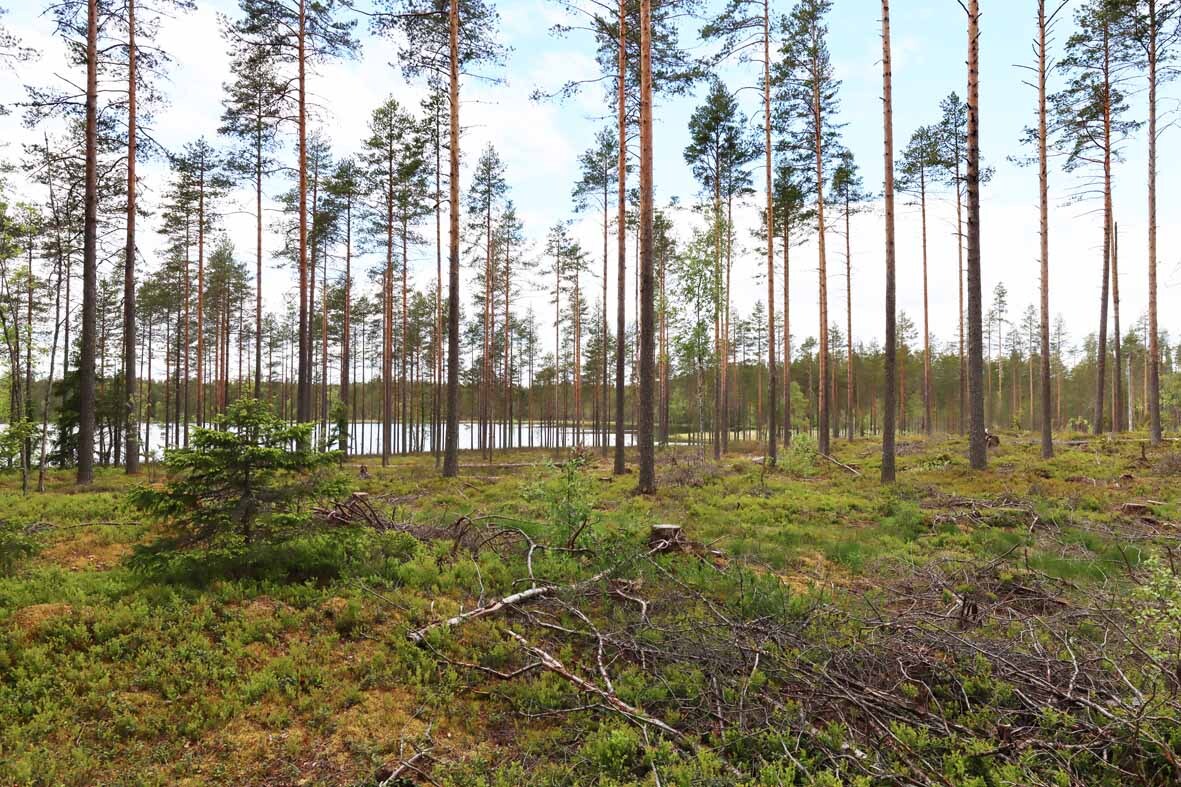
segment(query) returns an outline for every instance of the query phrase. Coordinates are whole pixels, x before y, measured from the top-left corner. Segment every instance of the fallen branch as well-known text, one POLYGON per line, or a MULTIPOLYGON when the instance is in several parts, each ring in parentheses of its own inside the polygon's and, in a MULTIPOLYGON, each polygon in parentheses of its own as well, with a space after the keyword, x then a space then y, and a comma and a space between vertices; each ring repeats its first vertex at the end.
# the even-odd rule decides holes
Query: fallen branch
POLYGON ((403 761, 395 768, 390 772, 389 776, 379 782, 379 787, 387 787, 394 784, 401 777, 408 772, 412 772, 429 781, 429 777, 415 764, 419 759, 425 758, 429 758, 429 752, 432 750, 428 748, 420 751, 403 761))
MULTIPOLYGON (((595 574, 590 578, 563 586, 546 583, 504 597, 492 603, 463 612, 442 621, 437 621, 410 632, 406 635, 410 641, 416 644, 420 644, 430 632, 440 628, 448 628, 491 615, 510 607, 544 598, 559 590, 570 592, 579 592, 598 583, 618 569, 619 563, 595 574)), ((666 550, 669 545, 667 541, 658 541, 641 557, 647 557, 666 550)))
POLYGON ((432 623, 410 632, 407 636, 410 641, 416 644, 420 644, 430 632, 439 628, 448 628, 460 625, 471 620, 494 614, 508 607, 540 598, 550 594, 557 588, 553 585, 541 585, 523 591, 506 596, 492 603, 463 612, 445 620, 432 623))
MULTIPOLYGON (((580 691, 594 695, 603 701, 610 707, 634 722, 658 729, 684 749, 693 754, 703 754, 709 750, 700 743, 662 720, 652 716, 622 700, 613 691, 602 688, 568 670, 562 662, 548 652, 534 645, 522 636, 511 629, 507 629, 508 635, 539 661, 543 668, 557 675, 573 685, 580 691)), ((741 775, 739 771, 728 766, 732 774, 741 775)))
POLYGON ((838 460, 834 457, 828 454, 820 454, 826 459, 839 467, 844 469, 858 477, 862 476, 861 472, 855 468, 838 460))

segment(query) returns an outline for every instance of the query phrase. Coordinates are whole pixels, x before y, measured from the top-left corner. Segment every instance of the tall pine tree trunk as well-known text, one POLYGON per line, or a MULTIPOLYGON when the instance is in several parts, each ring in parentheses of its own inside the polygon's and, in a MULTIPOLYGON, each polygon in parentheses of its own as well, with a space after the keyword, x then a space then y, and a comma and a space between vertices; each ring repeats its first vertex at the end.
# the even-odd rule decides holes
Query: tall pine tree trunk
POLYGON ((341 431, 339 449, 346 454, 351 450, 350 444, 351 428, 353 412, 350 400, 351 318, 352 303, 351 299, 352 211, 352 194, 347 195, 345 209, 345 260, 343 306, 343 319, 340 355, 340 387, 339 396, 344 415, 344 429, 341 431))
POLYGON ((90 484, 93 480, 94 447, 96 419, 96 378, 95 374, 97 311, 97 205, 98 197, 97 172, 97 0, 88 0, 88 21, 86 50, 87 74, 85 117, 85 176, 83 274, 83 295, 79 376, 79 412, 78 457, 76 479, 79 484, 90 484))
POLYGON ((640 0, 640 216, 640 251, 639 260, 640 282, 640 352, 638 442, 639 466, 638 491, 647 494, 654 492, 656 487, 654 440, 655 346, 653 329, 654 323, 654 239, 652 106, 653 96, 651 49, 651 0, 640 0))
MULTIPOLYGON (((764 148, 766 212, 768 312, 768 383, 769 387, 768 406, 767 464, 774 467, 777 460, 777 406, 775 348, 776 342, 775 317, 774 262, 774 240, 775 234, 772 160, 771 122, 770 27, 769 0, 763 0, 763 74, 764 148)), ((785 439, 790 429, 790 404, 785 411, 785 439)), ((786 300, 785 296, 785 344, 787 343, 786 330, 786 300)), ((784 360, 785 369, 789 361, 786 353, 784 360)), ((790 386, 786 386, 786 396, 790 396, 790 386)), ((785 283, 787 273, 785 268, 785 283)))
POLYGON ((1159 373, 1160 361, 1157 298, 1157 211, 1156 207, 1157 153, 1157 81, 1158 45, 1156 0, 1148 0, 1149 36, 1147 59, 1148 73, 1148 172, 1147 176, 1148 198, 1148 323, 1147 395, 1150 439, 1153 445, 1160 445, 1162 438, 1159 373))
POLYGON ((979 151, 979 0, 968 0, 968 56, 967 184, 967 247, 969 370, 968 378, 971 415, 969 433, 969 457, 973 469, 984 469, 987 465, 987 448, 985 436, 983 386, 983 346, 982 323, 980 182, 979 151))
POLYGON ((1097 435, 1104 431, 1104 409, 1106 390, 1107 330, 1113 224, 1111 185, 1111 160, 1110 51, 1107 25, 1104 21, 1103 118, 1103 129, 1104 229, 1100 318, 1098 333, 1096 387, 1093 433, 1097 435))
POLYGON ((846 273, 847 342, 846 383, 846 415, 847 439, 851 442, 855 437, 854 386, 854 366, 852 305, 851 294, 851 210, 848 191, 846 189, 845 200, 846 273))
POLYGON ((128 123, 127 156, 128 177, 124 279, 123 349, 124 353, 124 381, 126 400, 126 430, 125 469, 128 474, 139 473, 138 397, 136 371, 135 320, 135 239, 137 127, 137 53, 135 39, 135 0, 128 0, 128 123))
POLYGON ((958 370, 959 386, 959 431, 961 435, 966 434, 966 426, 969 421, 967 395, 967 380, 968 370, 965 339, 965 290, 964 285, 965 271, 964 248, 963 197, 961 170, 961 152, 959 146, 958 128, 955 135, 955 150, 956 226, 956 234, 958 265, 958 332, 959 366, 958 370))
POLYGON ((459 0, 449 0, 449 88, 450 110, 449 139, 449 271, 447 401, 447 424, 443 470, 443 477, 454 477, 458 475, 459 380, 459 268, 460 261, 459 192, 459 60, 458 46, 459 24, 459 0))
POLYGON ((262 187, 263 169, 262 155, 263 125, 261 104, 262 93, 261 87, 256 95, 255 140, 255 203, 256 213, 255 308, 255 363, 254 398, 262 398, 262 331, 263 318, 262 295, 263 243, 262 187))
POLYGON ((926 201, 926 165, 920 165, 920 192, 922 235, 923 312, 924 337, 923 382, 924 432, 929 438, 933 432, 933 423, 931 381, 931 358, 929 310, 927 220, 926 201))
POLYGON ((828 388, 829 366, 829 345, 826 240, 823 156, 823 131, 820 77, 820 64, 814 59, 812 65, 812 90, 813 136, 816 182, 816 202, 818 266, 819 322, 818 449, 821 454, 829 454, 830 432, 830 400, 828 388))
POLYGON ((298 69, 298 194, 299 227, 298 232, 299 304, 298 363, 296 401, 296 421, 307 422, 312 418, 311 371, 311 348, 308 279, 307 169, 306 57, 306 0, 299 0, 297 65, 298 69))
POLYGON ((608 425, 609 401, 609 346, 607 303, 608 299, 609 264, 609 203, 608 178, 604 176, 602 197, 603 213, 603 263, 601 328, 602 342, 601 386, 600 397, 600 439, 601 455, 606 459, 609 450, 608 425))
MULTIPOLYGON (((790 445, 792 437, 792 397, 790 313, 790 214, 785 211, 781 221, 783 228, 783 357, 782 361, 783 373, 783 402, 784 406, 783 421, 784 446, 790 445)), ((772 333, 769 351, 774 352, 775 337, 772 333)), ((770 406, 775 406, 775 398, 769 400, 770 406)), ((773 304, 774 300, 773 292, 769 301, 773 304)))
POLYGON ((1039 117, 1038 134, 1039 156, 1040 244, 1041 261, 1040 276, 1040 356, 1041 378, 1040 384, 1041 412, 1041 454, 1045 460, 1053 457, 1051 397, 1049 278, 1048 155, 1047 107, 1046 98, 1047 72, 1047 31, 1046 0, 1038 0, 1038 73, 1039 117))
POLYGON ((619 0, 619 37, 617 99, 619 152, 618 167, 617 252, 617 331, 616 342, 615 419, 614 474, 622 474, 625 470, 624 433, 625 384, 626 282, 626 158, 627 152, 626 129, 627 0, 619 0))
POLYGON ((1120 325, 1120 303, 1118 269, 1118 223, 1113 220, 1111 270, 1112 303, 1113 313, 1113 352, 1114 356, 1113 383, 1113 430, 1117 432, 1125 431, 1125 425, 1123 379, 1122 336, 1120 325))

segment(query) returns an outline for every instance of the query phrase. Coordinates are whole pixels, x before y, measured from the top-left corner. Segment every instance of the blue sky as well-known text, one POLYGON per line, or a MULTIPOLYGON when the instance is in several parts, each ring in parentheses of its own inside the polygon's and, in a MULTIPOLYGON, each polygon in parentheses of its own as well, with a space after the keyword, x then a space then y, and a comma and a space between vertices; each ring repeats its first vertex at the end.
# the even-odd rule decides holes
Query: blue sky
MULTIPOLYGON (((595 86, 563 104, 533 102, 531 92, 597 74, 592 42, 586 36, 552 37, 548 28, 564 19, 557 3, 538 0, 499 2, 502 40, 512 48, 496 86, 469 80, 463 87, 466 165, 490 142, 506 160, 508 181, 537 249, 551 223, 573 217, 570 190, 577 173, 577 158, 611 111, 595 86)), ((1011 319, 1037 298, 1037 169, 1014 166, 1005 157, 1022 152, 1017 139, 1033 117, 1036 96, 1016 64, 1032 62, 1033 2, 985 0, 982 21, 982 151, 997 173, 983 193, 983 264, 986 293, 1000 280, 1009 288, 1011 319)), ((900 148, 917 126, 938 120, 940 100, 953 90, 965 94, 965 18, 956 0, 904 0, 893 9, 895 144, 900 148)), ((160 43, 174 55, 170 105, 157 117, 153 132, 166 145, 177 147, 201 135, 215 137, 228 61, 217 28, 216 12, 236 13, 236 4, 225 0, 198 0, 198 12, 165 24, 160 43)), ((836 0, 829 22, 832 59, 840 80, 844 143, 855 153, 868 188, 881 191, 882 161, 879 8, 874 0, 836 0)), ((1076 340, 1096 328, 1102 232, 1095 204, 1067 204, 1076 176, 1051 170, 1052 311, 1064 314, 1076 340)), ((422 91, 391 65, 397 47, 365 35, 359 59, 320 67, 309 84, 322 107, 318 121, 343 156, 356 149, 372 109, 390 95, 415 106, 422 91)), ((1120 225, 1122 321, 1126 329, 1146 310, 1144 143, 1139 133, 1116 170, 1116 214, 1120 225)), ((945 192, 929 206, 931 330, 942 342, 954 339, 957 309, 954 204, 945 192)), ((854 333, 859 339, 882 335, 883 227, 879 209, 853 219, 854 333)), ((1181 286, 1178 225, 1173 130, 1168 130, 1161 143, 1159 206, 1162 328, 1181 336, 1181 317, 1174 308, 1181 286)), ((657 200, 693 201, 697 189, 682 157, 688 119, 705 86, 692 96, 660 103, 655 131, 657 200)), ((6 17, 7 25, 43 51, 41 59, 0 83, 0 102, 19 98, 22 83, 51 84, 63 74, 61 51, 36 1, 25 0, 6 17)), ((901 201, 898 224, 899 308, 922 321, 918 211, 901 201)), ((817 332, 816 248, 809 243, 793 251, 793 332, 799 339, 817 332)), ((766 290, 755 283, 763 265, 753 240, 745 240, 735 264, 735 308, 745 313, 766 290)), ((843 239, 829 243, 830 319, 845 324, 843 239)), ((253 218, 241 212, 225 217, 226 230, 246 255, 252 247, 253 218)), ((29 132, 12 116, 0 119, 0 138, 10 143, 0 154, 13 159, 29 132)), ((267 272, 267 302, 276 307, 291 287, 289 271, 276 268, 267 272)), ((424 245, 414 251, 413 270, 421 285, 434 279, 434 248, 424 245)), ((751 80, 755 64, 726 66, 718 73, 732 88, 751 80)), ((601 248, 595 217, 584 217, 575 227, 589 249, 601 248)), ((139 239, 149 258, 158 243, 150 221, 139 239)), ((745 231, 758 219, 754 204, 739 210, 738 225, 745 231)), ((1178 92, 1173 84, 1162 90, 1163 109, 1174 106, 1178 92)), ((147 167, 150 189, 163 185, 159 164, 147 167)), ((1058 29, 1058 44, 1064 42, 1072 27, 1069 10, 1058 29)), ((741 93, 752 115, 758 111, 756 93, 741 93)), ((1143 116, 1143 96, 1132 96, 1132 115, 1143 116)), ((686 45, 695 46, 696 23, 686 24, 686 45)), ((788 3, 773 3, 775 15, 791 10, 788 3)), ((690 218, 684 218, 678 232, 687 238, 690 218)), ((532 300, 541 309, 545 298, 540 292, 532 300)))

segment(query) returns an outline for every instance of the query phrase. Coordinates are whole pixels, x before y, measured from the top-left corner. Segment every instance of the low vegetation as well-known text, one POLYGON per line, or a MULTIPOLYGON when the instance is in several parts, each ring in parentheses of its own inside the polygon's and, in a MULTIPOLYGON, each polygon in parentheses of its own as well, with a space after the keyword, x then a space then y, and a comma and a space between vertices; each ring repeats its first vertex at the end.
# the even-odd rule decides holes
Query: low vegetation
MULTIPOLYGON (((986 473, 969 473, 962 440, 908 442, 899 448, 899 484, 890 490, 875 483, 880 447, 869 441, 838 444, 832 463, 805 440, 773 471, 741 446, 719 464, 680 448, 659 454, 659 492, 642 498, 596 454, 504 453, 500 463, 467 463, 458 483, 436 478, 430 457, 400 458, 360 479, 357 465, 293 462, 264 485, 281 491, 314 476, 278 510, 259 513, 254 538, 235 525, 214 539, 178 540, 195 520, 181 505, 188 479, 211 468, 184 454, 130 482, 119 470, 100 471, 92 488, 77 492, 65 472, 50 474, 47 494, 21 495, 19 474, 3 476, 0 506, 0 784, 395 784, 486 785, 1168 784, 1181 779, 1181 591, 1176 544, 1181 522, 1176 454, 1114 439, 1079 442, 1043 463, 1036 446, 1006 437, 986 473), (651 535, 661 522, 683 526, 676 535, 651 535)), ((213 431, 194 438, 204 462, 228 435, 213 431)))

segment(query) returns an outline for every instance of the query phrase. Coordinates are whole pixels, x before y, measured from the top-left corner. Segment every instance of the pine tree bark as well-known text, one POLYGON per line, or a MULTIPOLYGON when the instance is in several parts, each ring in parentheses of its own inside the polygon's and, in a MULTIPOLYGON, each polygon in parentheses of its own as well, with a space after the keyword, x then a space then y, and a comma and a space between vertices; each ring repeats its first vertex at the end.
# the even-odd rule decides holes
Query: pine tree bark
POLYGON ((445 451, 442 476, 447 477, 458 476, 459 380, 459 266, 460 262, 459 193, 459 66, 458 42, 459 22, 459 0, 449 0, 449 100, 450 106, 449 143, 449 272, 447 394, 447 426, 445 438, 445 451))
POLYGON ((1112 425, 1115 432, 1125 431, 1123 376, 1122 335, 1120 325, 1120 305, 1118 263, 1118 223, 1113 220, 1111 266, 1111 278, 1113 321, 1113 343, 1114 365, 1112 377, 1113 383, 1113 412, 1112 425))
POLYGON ((967 398, 967 358, 965 340, 965 298, 964 277, 965 271, 964 248, 963 195, 961 172, 961 153, 959 145, 958 127, 955 133, 955 148, 956 234, 958 265, 958 314, 959 384, 959 431, 961 435, 966 434, 966 425, 969 420, 967 398))
POLYGON ((84 207, 83 292, 79 379, 79 412, 78 455, 76 479, 78 484, 90 484, 93 480, 94 447, 96 418, 96 378, 95 374, 97 303, 97 21, 97 0, 88 0, 88 20, 86 52, 87 74, 85 109, 85 184, 84 207))
MULTIPOLYGON (((311 372, 310 357, 311 353, 308 278, 307 171, 306 55, 306 0, 299 0, 298 23, 298 51, 297 56, 298 82, 298 187, 299 237, 298 241, 299 297, 298 359, 296 405, 296 420, 301 423, 309 421, 312 417, 311 372)), ((200 379, 200 367, 197 374, 200 379)))
POLYGON ((604 176, 602 197, 603 215, 603 259, 601 323, 602 349, 600 405, 600 441, 601 455, 606 459, 609 450, 608 425, 609 401, 609 379, 608 316, 607 312, 609 269, 609 203, 608 178, 604 176))
POLYGON ((1096 369, 1096 391, 1094 413, 1093 434, 1103 434, 1105 413, 1108 309, 1111 273, 1110 269, 1113 231, 1111 178, 1111 115, 1110 52, 1108 28, 1104 21, 1103 36, 1104 59, 1103 74, 1103 128, 1104 230, 1100 319, 1098 338, 1096 369))
POLYGON ((639 462, 638 491, 645 494, 652 494, 656 488, 654 438, 655 370, 654 301, 654 239, 652 106, 653 96, 651 49, 651 0, 640 0, 640 207, 640 253, 639 257, 640 283, 640 346, 638 448, 639 462))
POLYGON ((829 366, 829 348, 826 238, 823 158, 823 131, 820 76, 820 65, 814 56, 812 67, 812 89, 813 139, 815 163, 818 264, 819 319, 818 420, 818 451, 824 455, 830 452, 830 400, 828 388, 829 366))
POLYGON ((350 400, 350 371, 351 349, 351 313, 352 305, 351 296, 352 218, 352 192, 346 197, 345 214, 345 259, 343 305, 343 320, 340 355, 340 400, 344 413, 344 428, 340 435, 339 449, 346 454, 353 450, 350 444, 353 411, 350 400))
POLYGON ((848 192, 846 188, 845 199, 845 224, 846 252, 845 258, 846 266, 847 346, 846 373, 846 416, 847 438, 851 443, 855 438, 854 383, 854 366, 852 305, 851 294, 851 209, 848 192))
POLYGON ((884 168, 885 252, 886 273, 885 286, 885 324, 883 417, 881 483, 894 483, 896 474, 895 462, 896 360, 896 265, 894 155, 892 113, 892 68, 889 0, 882 0, 882 41, 884 168))
POLYGON ((1047 81, 1047 27, 1046 0, 1038 0, 1038 72, 1039 118, 1038 135, 1039 157, 1040 243, 1041 260, 1040 279, 1040 356, 1041 454, 1045 460, 1053 457, 1051 398, 1049 266, 1048 169, 1047 81))
POLYGON ((128 125, 127 156, 128 166, 126 236, 124 275, 124 312, 123 317, 124 387, 126 399, 126 426, 125 469, 127 474, 139 473, 138 397, 136 371, 135 321, 136 317, 135 262, 135 251, 137 120, 137 54, 135 38, 135 0, 128 0, 128 125))
POLYGON ((255 119, 255 217, 256 221, 255 232, 256 258, 255 263, 255 347, 254 398, 262 399, 262 350, 263 318, 262 295, 263 247, 262 179, 263 175, 262 146, 263 142, 262 89, 260 85, 255 97, 256 114, 255 119))
POLYGON ((1148 169, 1147 177, 1148 199, 1148 320, 1147 396, 1150 440, 1154 446, 1162 444, 1162 431, 1160 409, 1160 358, 1157 298, 1157 210, 1156 206, 1157 158, 1157 91, 1158 41, 1156 0, 1148 0, 1149 34, 1147 58, 1148 78, 1148 169))
MULTIPOLYGON (((780 220, 783 228, 783 357, 782 361, 783 373, 783 423, 784 447, 789 446, 792 438, 792 376, 791 369, 792 359, 790 325, 790 215, 786 210, 780 220)), ((774 335, 772 334, 771 351, 774 351, 774 335)), ((773 304, 773 294, 770 299, 773 304)))
POLYGON ((929 303, 927 218, 926 199, 926 164, 920 166, 920 191, 922 238, 923 311, 924 338, 923 377, 924 432, 929 438, 933 433, 933 421, 931 389, 931 361, 929 303))
POLYGON ((967 168, 966 176, 967 198, 967 256, 969 359, 968 382, 971 414, 969 432, 969 458, 973 469, 984 469, 987 465, 987 448, 985 440, 983 385, 983 344, 982 321, 980 182, 979 151, 979 0, 968 0, 968 35, 967 168))
MULTIPOLYGON (((763 74, 764 152, 766 208, 768 320, 767 326, 768 346, 768 400, 767 465, 774 466, 777 462, 778 443, 777 426, 777 405, 775 349, 776 343, 774 269, 774 240, 775 235, 771 127, 771 95, 772 85, 770 71, 770 9, 769 0, 763 0, 763 74)), ((790 432, 790 407, 785 414, 785 436, 790 432)), ((785 364, 789 363, 785 354, 785 364)), ((787 393, 790 397, 790 386, 787 393)), ((785 283, 787 273, 785 268, 785 283)))
POLYGON ((626 269, 626 166, 627 144, 626 129, 627 0, 619 0, 619 37, 617 99, 619 154, 618 165, 617 254, 617 289, 615 411, 615 439, 613 472, 618 475, 625 472, 624 430, 625 397, 626 269))

